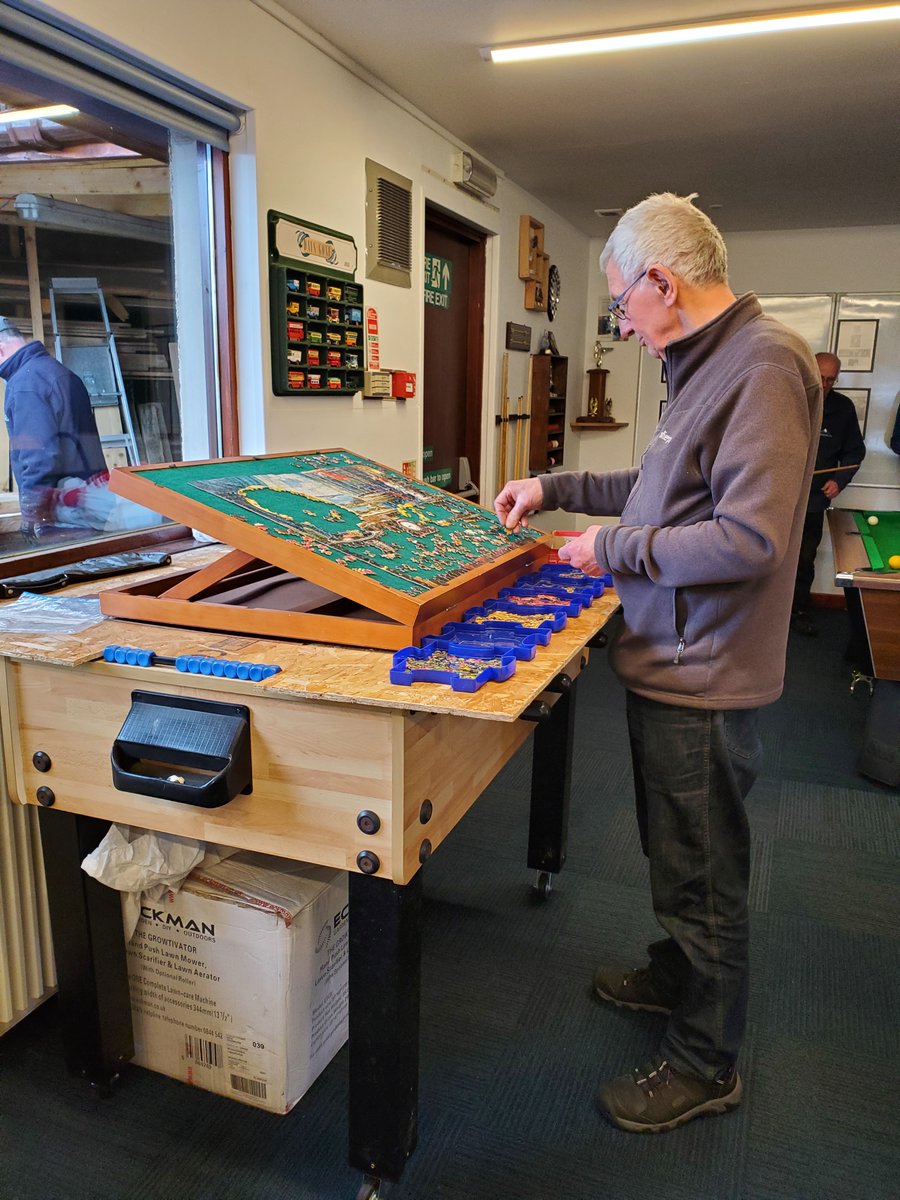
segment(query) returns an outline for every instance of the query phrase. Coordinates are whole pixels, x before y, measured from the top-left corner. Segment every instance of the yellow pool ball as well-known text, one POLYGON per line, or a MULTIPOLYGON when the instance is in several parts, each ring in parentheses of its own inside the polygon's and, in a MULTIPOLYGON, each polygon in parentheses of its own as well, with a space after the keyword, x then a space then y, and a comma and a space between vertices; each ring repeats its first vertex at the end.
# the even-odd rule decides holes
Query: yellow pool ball
POLYGON ((891 569, 896 570, 900 570, 900 555, 891 555, 888 560, 888 565, 891 569))
POLYGON ((869 526, 877 526, 879 522, 878 517, 874 515, 870 515, 867 519, 869 526))

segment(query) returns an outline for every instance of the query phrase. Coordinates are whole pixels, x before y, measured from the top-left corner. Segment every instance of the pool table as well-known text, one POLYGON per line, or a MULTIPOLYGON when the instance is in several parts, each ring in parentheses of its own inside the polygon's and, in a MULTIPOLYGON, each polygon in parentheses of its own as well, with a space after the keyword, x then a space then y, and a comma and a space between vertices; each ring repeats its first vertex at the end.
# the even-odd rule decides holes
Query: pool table
POLYGON ((900 553, 900 511, 882 511, 829 509, 827 515, 833 548, 837 584, 843 587, 852 620, 861 622, 871 660, 872 673, 876 679, 900 680, 900 570, 888 567, 888 559, 900 553), (868 519, 877 516, 877 524, 871 526, 868 519))

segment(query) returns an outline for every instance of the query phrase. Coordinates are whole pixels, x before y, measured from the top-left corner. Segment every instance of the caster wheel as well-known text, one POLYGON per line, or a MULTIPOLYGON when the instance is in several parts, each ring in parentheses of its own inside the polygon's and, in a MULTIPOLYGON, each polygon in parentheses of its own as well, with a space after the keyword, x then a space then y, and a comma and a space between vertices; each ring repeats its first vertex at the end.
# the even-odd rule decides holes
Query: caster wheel
POLYGON ((378 1200, 382 1197, 381 1186, 382 1182, 379 1178, 366 1175, 357 1193, 356 1200, 378 1200))
POLYGON ((102 1100, 109 1100, 115 1095, 115 1088, 120 1075, 116 1074, 107 1079, 100 1081, 90 1081, 91 1094, 102 1100))
POLYGON ((549 898, 552 888, 552 875, 548 872, 540 872, 532 888, 534 895, 540 899, 545 900, 549 898))

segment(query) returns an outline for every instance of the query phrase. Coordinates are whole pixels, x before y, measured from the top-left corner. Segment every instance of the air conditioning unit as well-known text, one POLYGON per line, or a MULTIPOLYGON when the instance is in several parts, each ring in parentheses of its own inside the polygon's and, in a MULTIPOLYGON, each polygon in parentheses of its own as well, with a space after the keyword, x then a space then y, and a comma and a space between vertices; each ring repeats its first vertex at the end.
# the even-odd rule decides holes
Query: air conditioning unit
POLYGON ((493 169, 467 152, 459 152, 455 157, 453 182, 460 188, 482 198, 488 198, 495 195, 497 188, 497 176, 493 169))

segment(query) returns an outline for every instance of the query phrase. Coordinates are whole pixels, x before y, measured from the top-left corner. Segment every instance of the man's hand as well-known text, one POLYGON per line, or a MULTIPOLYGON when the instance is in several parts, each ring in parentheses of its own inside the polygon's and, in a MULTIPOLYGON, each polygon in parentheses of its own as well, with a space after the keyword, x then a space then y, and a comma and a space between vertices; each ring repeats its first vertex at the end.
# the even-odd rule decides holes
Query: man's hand
POLYGON ((596 535, 601 526, 593 524, 582 535, 565 543, 557 552, 560 560, 566 562, 588 574, 598 575, 603 573, 601 566, 597 562, 594 549, 596 535))
POLYGON ((513 532, 521 525, 527 528, 529 513, 538 512, 543 508, 543 492, 539 478, 529 478, 509 481, 494 500, 495 513, 506 529, 513 532))
POLYGON ((828 479, 823 485, 821 490, 825 497, 830 500, 837 496, 840 490, 838 483, 832 479, 828 479))

